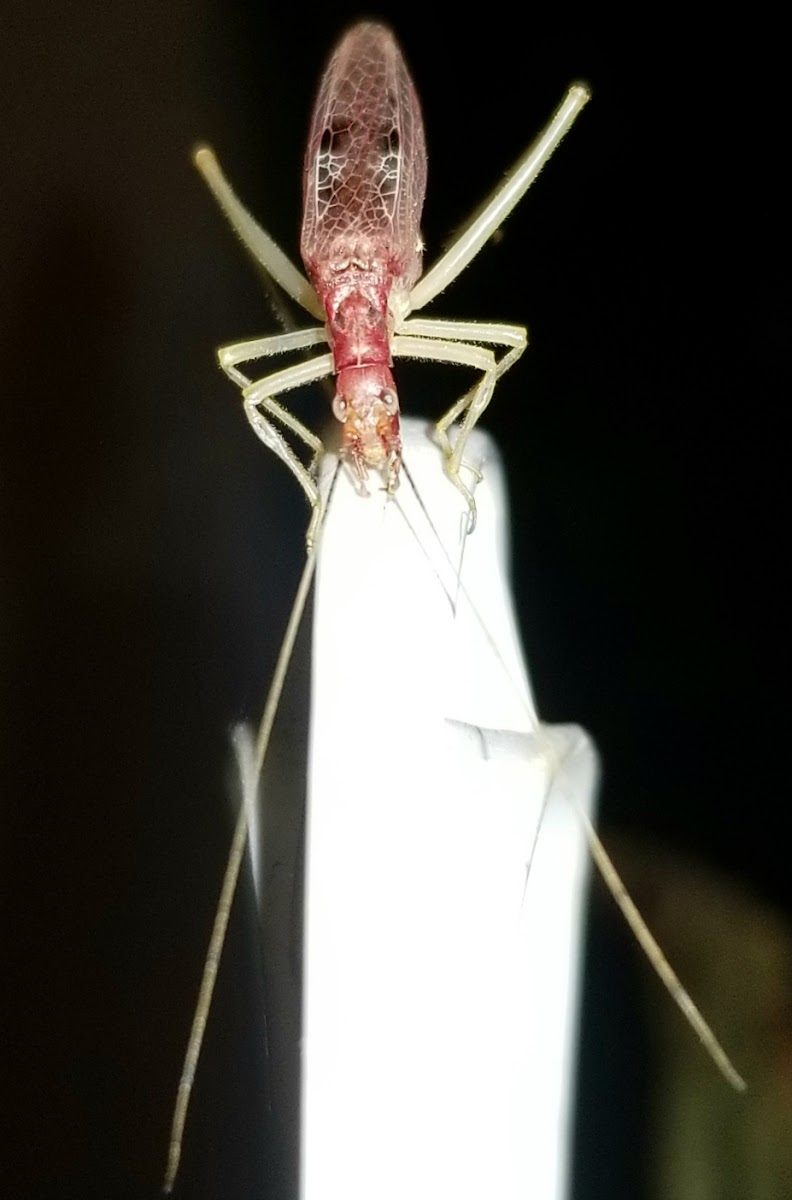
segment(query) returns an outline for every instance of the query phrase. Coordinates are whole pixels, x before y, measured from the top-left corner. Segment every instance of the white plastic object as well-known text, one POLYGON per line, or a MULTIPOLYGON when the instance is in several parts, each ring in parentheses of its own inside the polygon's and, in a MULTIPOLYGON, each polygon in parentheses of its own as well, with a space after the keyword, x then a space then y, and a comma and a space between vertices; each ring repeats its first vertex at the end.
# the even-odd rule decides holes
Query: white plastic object
MULTIPOLYGON (((544 728, 536 717, 509 594, 506 498, 497 457, 487 437, 475 430, 464 456, 482 475, 475 487, 478 526, 467 536, 468 506, 442 472, 438 450, 419 421, 404 421, 405 461, 421 501, 405 475, 394 498, 374 478, 368 498, 357 495, 347 470, 340 469, 321 538, 315 587, 306 876, 300 1192, 302 1200, 435 1200, 439 1197, 562 1200, 567 1193, 584 884, 588 857, 578 815, 565 792, 590 812, 596 773, 593 745, 578 727, 544 728)), ((327 460, 321 489, 326 493, 334 462, 327 460)))

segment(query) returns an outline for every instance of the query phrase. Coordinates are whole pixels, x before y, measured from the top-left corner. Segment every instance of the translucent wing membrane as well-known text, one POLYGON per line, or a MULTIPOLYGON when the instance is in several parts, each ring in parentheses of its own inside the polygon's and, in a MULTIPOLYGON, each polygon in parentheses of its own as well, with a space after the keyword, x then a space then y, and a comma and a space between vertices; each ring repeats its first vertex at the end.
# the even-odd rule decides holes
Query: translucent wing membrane
POLYGON ((426 188, 426 165, 424 133, 418 98, 401 53, 391 32, 378 24, 366 23, 355 26, 342 40, 329 63, 321 83, 310 128, 304 168, 304 208, 301 249, 306 269, 314 282, 328 270, 352 261, 366 269, 380 264, 401 288, 409 290, 421 274, 419 224, 426 188))

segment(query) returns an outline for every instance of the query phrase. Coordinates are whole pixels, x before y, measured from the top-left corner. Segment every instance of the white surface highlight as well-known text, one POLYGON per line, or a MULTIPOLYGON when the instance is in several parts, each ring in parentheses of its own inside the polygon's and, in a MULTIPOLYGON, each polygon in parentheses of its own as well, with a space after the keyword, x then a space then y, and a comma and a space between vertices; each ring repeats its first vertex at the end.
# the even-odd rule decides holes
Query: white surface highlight
POLYGON ((590 810, 596 770, 593 748, 581 729, 541 727, 536 716, 511 608, 506 557, 506 507, 500 469, 490 442, 476 431, 465 454, 483 473, 475 492, 479 525, 468 538, 465 501, 442 473, 439 451, 418 422, 405 422, 405 460, 433 522, 432 531, 405 476, 392 499, 373 478, 367 499, 356 494, 347 473, 341 471, 321 539, 316 586, 307 844, 301 1177, 302 1200, 436 1200, 440 1197, 561 1200, 566 1195, 583 890, 588 857, 575 812, 562 793, 573 794, 590 810), (536 826, 547 798, 541 832, 528 870, 536 826))

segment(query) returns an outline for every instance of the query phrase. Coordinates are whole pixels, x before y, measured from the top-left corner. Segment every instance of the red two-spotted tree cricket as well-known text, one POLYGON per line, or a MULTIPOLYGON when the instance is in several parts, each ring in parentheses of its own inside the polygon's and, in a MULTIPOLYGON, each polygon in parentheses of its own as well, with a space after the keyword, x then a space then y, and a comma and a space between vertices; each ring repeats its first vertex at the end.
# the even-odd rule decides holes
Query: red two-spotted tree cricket
MULTIPOLYGON (((332 413, 342 426, 340 458, 363 494, 372 473, 380 477, 389 497, 399 488, 403 446, 394 364, 400 359, 430 360, 474 370, 476 381, 436 424, 437 461, 465 503, 467 537, 478 519, 474 492, 477 470, 466 457, 474 428, 491 400, 497 382, 527 347, 527 331, 519 325, 415 316, 464 270, 525 194, 590 98, 585 85, 573 84, 548 124, 433 267, 422 275, 421 217, 426 185, 426 155, 422 118, 416 91, 393 33, 380 24, 363 22, 348 31, 333 52, 320 84, 310 127, 304 165, 301 252, 306 274, 301 273, 250 215, 228 185, 211 150, 201 147, 194 162, 241 241, 275 283, 317 322, 313 326, 225 346, 217 352, 221 368, 241 390, 245 414, 256 435, 289 467, 312 505, 307 532, 307 559, 254 750, 248 757, 246 795, 255 794, 291 651, 312 578, 325 513, 317 469, 325 450, 322 440, 286 408, 280 397, 302 385, 335 376, 332 413), (247 362, 316 349, 315 355, 253 380, 239 368, 247 362), (286 438, 288 433, 308 449, 307 466, 286 438)), ((249 814, 243 805, 235 833, 174 1114, 165 1185, 170 1192, 177 1176, 185 1118, 231 903, 246 841, 249 814)), ((725 1076, 739 1089, 744 1085, 647 930, 586 817, 581 813, 591 852, 611 892, 666 986, 725 1076)))

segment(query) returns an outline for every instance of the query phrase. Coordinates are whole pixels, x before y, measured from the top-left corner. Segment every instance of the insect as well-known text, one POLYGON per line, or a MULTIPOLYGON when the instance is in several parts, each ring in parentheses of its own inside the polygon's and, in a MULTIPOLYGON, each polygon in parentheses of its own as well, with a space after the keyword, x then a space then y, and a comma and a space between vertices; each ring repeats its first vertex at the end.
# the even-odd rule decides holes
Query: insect
MULTIPOLYGON (((573 84, 545 129, 433 268, 422 276, 419 224, 427 178, 422 120, 415 90, 393 35, 381 25, 362 22, 344 35, 322 77, 310 129, 304 169, 304 206, 301 247, 307 278, 302 275, 237 200, 208 147, 196 151, 195 162, 243 244, 281 288, 322 324, 222 347, 217 354, 223 371, 241 388, 245 414, 256 435, 289 467, 310 501, 311 515, 306 536, 308 554, 254 749, 242 771, 248 804, 254 796, 298 626, 313 577, 317 545, 324 514, 317 469, 324 452, 323 442, 279 401, 280 396, 303 385, 335 375, 333 413, 342 426, 341 455, 360 491, 365 492, 370 472, 378 472, 389 495, 398 488, 403 452, 396 385, 391 370, 395 358, 418 358, 474 368, 480 377, 435 425, 445 474, 464 499, 469 535, 478 517, 472 489, 461 472, 469 465, 475 481, 479 470, 464 459, 475 426, 491 399, 497 381, 517 360, 527 345, 526 330, 516 325, 412 317, 458 276, 519 201, 588 101, 586 86, 573 84), (325 345, 320 355, 252 381, 239 364, 325 345), (306 466, 282 432, 292 433, 313 456, 306 466)), ((248 827, 247 806, 242 805, 229 858, 174 1114, 165 1187, 170 1192, 176 1177, 189 1098, 248 827)), ((584 823, 594 859, 644 949, 719 1066, 738 1086, 741 1082, 641 921, 585 815, 584 823)))
POLYGON ((434 360, 480 371, 479 381, 436 423, 447 478, 464 494, 473 527, 476 503, 459 473, 468 437, 490 401, 498 379, 517 361, 527 345, 526 329, 514 325, 410 317, 436 297, 460 274, 517 204, 586 104, 590 94, 584 85, 574 84, 543 132, 431 271, 421 276, 422 247, 419 226, 426 185, 426 156, 422 118, 415 89, 393 34, 381 24, 360 23, 343 36, 322 77, 311 123, 304 165, 304 203, 300 250, 308 277, 304 278, 237 200, 210 149, 201 147, 194 161, 239 237, 276 283, 323 325, 226 346, 217 351, 221 368, 242 390, 245 413, 256 435, 286 463, 302 487, 313 509, 306 544, 313 546, 322 512, 314 471, 303 464, 277 427, 288 429, 318 458, 324 449, 321 440, 276 399, 294 388, 336 374, 333 414, 343 426, 342 453, 363 490, 370 470, 381 472, 390 493, 398 486, 401 457, 398 395, 390 366, 398 358, 434 360), (331 352, 252 381, 238 368, 240 364, 325 344, 331 352), (459 421, 453 442, 449 431, 459 421))

